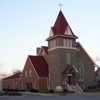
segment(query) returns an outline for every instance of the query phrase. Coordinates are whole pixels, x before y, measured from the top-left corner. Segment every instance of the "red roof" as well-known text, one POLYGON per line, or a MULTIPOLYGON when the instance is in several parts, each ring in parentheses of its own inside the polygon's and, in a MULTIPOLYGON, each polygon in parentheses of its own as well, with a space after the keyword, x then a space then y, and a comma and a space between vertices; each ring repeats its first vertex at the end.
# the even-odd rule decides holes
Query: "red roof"
MULTIPOLYGON (((58 36, 67 36, 73 38, 77 38, 79 37, 75 36, 70 27, 62 12, 63 11, 60 11, 57 18, 55 23, 53 27, 50 28, 53 30, 54 36, 51 37, 58 36), (68 27, 68 25, 71 31, 72 35, 69 35, 65 34, 66 28, 68 27)), ((47 38, 47 40, 48 40, 48 39, 47 38)))
POLYGON ((36 71, 40 78, 41 77, 48 77, 48 65, 43 56, 29 56, 30 59, 36 71))
POLYGON ((1 79, 4 80, 16 79, 20 78, 21 74, 20 71, 19 73, 12 75, 8 77, 1 79))
POLYGON ((68 24, 62 12, 63 11, 60 11, 57 18, 55 23, 53 27, 52 28, 55 36, 56 35, 63 35, 65 32, 66 28, 68 25, 68 24))
POLYGON ((63 72, 63 74, 66 74, 72 67, 72 65, 67 65, 67 66, 63 72))
POLYGON ((44 46, 42 46, 42 47, 45 51, 48 56, 48 47, 44 46))

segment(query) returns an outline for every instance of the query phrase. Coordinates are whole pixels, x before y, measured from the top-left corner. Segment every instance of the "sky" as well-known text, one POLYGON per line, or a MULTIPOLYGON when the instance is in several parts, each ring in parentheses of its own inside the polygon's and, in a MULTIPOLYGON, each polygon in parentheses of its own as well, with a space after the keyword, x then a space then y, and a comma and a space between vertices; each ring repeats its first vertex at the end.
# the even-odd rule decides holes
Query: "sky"
MULTIPOLYGON (((79 41, 94 61, 96 57, 100 58, 100 44, 99 46, 100 40, 100 0, 0 0, 0 73, 10 73, 14 69, 18 69, 23 70, 26 60, 28 55, 36 55, 36 47, 47 46, 47 42, 45 40, 49 35, 50 30, 51 26, 53 26, 60 10, 59 2, 60 3, 64 4, 61 8, 61 9, 65 17, 73 31, 75 35, 76 35, 80 38, 76 41, 79 41)), ((95 62, 99 64, 97 61, 95 62)))

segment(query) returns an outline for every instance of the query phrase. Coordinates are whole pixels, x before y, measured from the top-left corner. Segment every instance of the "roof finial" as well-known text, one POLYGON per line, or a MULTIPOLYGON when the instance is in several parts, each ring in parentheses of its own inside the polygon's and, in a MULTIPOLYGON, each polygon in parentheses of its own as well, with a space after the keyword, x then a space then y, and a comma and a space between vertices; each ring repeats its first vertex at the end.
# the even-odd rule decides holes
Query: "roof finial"
POLYGON ((58 4, 60 6, 60 10, 61 10, 61 6, 64 6, 61 4, 62 3, 58 4))

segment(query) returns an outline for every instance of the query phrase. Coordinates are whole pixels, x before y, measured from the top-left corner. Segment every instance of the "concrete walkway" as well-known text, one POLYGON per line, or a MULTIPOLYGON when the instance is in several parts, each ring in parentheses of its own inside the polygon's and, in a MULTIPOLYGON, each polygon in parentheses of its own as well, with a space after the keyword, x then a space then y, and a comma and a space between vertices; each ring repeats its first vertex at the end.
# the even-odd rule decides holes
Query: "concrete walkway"
MULTIPOLYGON (((28 92, 18 92, 22 94, 22 96, 21 95, 20 97, 30 95, 41 96, 60 96, 58 94, 54 94, 46 93, 40 93, 28 92)), ((12 96, 6 95, 2 95, 1 97, 0 95, 0 100, 1 98, 14 97, 19 97, 19 96, 12 96)))
POLYGON ((28 92, 20 92, 21 94, 26 95, 31 95, 44 96, 59 96, 59 94, 46 93, 40 93, 28 92))

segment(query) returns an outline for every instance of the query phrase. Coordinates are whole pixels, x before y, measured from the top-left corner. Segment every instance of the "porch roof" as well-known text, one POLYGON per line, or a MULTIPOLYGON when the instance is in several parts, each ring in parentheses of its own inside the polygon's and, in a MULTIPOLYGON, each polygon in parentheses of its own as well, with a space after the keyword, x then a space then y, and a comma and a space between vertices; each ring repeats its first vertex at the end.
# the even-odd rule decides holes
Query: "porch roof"
POLYGON ((63 72, 63 74, 65 74, 69 72, 69 70, 73 68, 75 71, 76 72, 78 73, 78 70, 72 65, 67 65, 67 66, 63 72))

